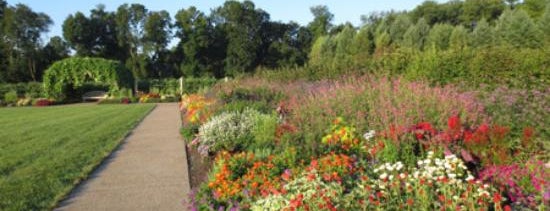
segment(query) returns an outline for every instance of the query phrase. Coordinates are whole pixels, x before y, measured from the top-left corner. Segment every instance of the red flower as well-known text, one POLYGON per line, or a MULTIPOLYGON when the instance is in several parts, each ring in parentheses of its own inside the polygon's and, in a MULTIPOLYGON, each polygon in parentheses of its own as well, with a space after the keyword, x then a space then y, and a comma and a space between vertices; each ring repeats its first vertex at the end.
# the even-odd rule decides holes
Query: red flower
POLYGON ((504 211, 512 211, 512 209, 509 205, 505 205, 504 207, 504 211))
POLYGON ((460 128, 460 117, 457 115, 453 116, 448 119, 448 128, 451 130, 459 130, 460 128))
POLYGON ((408 201, 407 202, 406 201, 407 205, 412 206, 414 204, 414 200, 410 198, 406 200, 408 201))
POLYGON ((495 193, 493 196, 493 202, 496 203, 500 203, 502 201, 502 197, 499 193, 495 193))
POLYGON ((482 134, 484 134, 488 133, 489 129, 489 126, 488 125, 484 123, 485 124, 483 124, 478 127, 476 132, 478 132, 482 134))
POLYGON ((465 130, 463 134, 464 138, 464 141, 467 143, 471 142, 473 139, 473 133, 470 131, 466 130, 466 132, 465 130))

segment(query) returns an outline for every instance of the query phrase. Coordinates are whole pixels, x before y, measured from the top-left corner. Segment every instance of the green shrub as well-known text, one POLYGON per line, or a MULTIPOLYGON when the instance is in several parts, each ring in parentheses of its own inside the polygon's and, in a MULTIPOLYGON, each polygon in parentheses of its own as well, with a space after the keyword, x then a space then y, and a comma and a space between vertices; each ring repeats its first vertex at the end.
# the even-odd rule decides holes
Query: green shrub
POLYGON ((19 96, 23 96, 31 98, 37 98, 44 97, 45 95, 44 89, 42 83, 34 82, 31 82, 27 83, 5 84, 0 84, 0 96, 4 96, 6 92, 12 91, 16 91, 18 95, 19 96))
MULTIPOLYGON (((164 79, 154 79, 140 80, 138 83, 138 90, 143 92, 150 93, 152 92, 161 94, 162 95, 166 95, 179 96, 182 91, 180 87, 180 80, 176 78, 168 78, 164 79)), ((188 94, 197 93, 199 90, 211 87, 218 81, 214 78, 185 78, 183 82, 183 93, 188 94)))
POLYGON ((230 112, 242 112, 247 108, 249 108, 254 109, 263 113, 269 113, 271 112, 275 109, 265 101, 234 101, 224 105, 222 108, 217 111, 217 113, 230 112))
POLYGON ((274 143, 276 131, 278 124, 278 118, 273 115, 258 115, 255 121, 256 123, 251 132, 254 139, 254 143, 249 147, 252 149, 272 148, 275 146, 274 143))
POLYGON ((14 90, 7 92, 4 94, 4 102, 8 104, 15 104, 17 102, 18 98, 17 92, 14 90))
POLYGON ((198 133, 199 125, 195 124, 188 124, 180 129, 180 132, 185 141, 189 143, 190 142, 194 139, 196 134, 198 133))
POLYGON ((187 94, 196 93, 203 89, 211 87, 215 84, 217 83, 217 79, 213 78, 185 78, 183 84, 183 92, 187 94))
POLYGON ((215 152, 220 150, 237 151, 247 148, 254 140, 254 136, 253 132, 258 120, 264 118, 269 118, 268 116, 252 109, 246 109, 242 112, 226 112, 211 118, 210 121, 202 125, 199 129, 198 135, 200 140, 199 145, 199 149, 202 153, 209 152, 215 152))

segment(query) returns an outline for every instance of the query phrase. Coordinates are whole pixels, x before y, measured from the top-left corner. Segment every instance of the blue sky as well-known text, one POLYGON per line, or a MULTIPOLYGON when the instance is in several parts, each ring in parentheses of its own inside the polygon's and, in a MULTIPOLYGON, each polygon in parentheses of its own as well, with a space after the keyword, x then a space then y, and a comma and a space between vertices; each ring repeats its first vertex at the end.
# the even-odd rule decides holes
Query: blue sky
MULTIPOLYGON (((256 6, 265 10, 270 14, 272 20, 278 20, 286 22, 293 20, 304 26, 314 18, 309 11, 310 7, 316 5, 327 5, 332 13, 335 15, 334 23, 338 24, 341 23, 350 22, 355 25, 360 25, 360 16, 364 14, 368 14, 374 11, 403 10, 409 10, 422 3, 425 0, 253 0, 256 6)), ((50 32, 44 37, 46 38, 58 35, 62 35, 61 25, 67 16, 78 11, 88 14, 90 10, 99 4, 105 4, 107 10, 111 11, 115 10, 120 5, 124 3, 139 3, 144 5, 150 10, 166 10, 173 16, 180 9, 194 6, 204 12, 209 13, 210 9, 217 7, 223 4, 224 0, 179 0, 175 1, 163 0, 90 0, 7 0, 8 4, 13 5, 17 3, 22 3, 31 7, 34 11, 47 13, 55 23, 50 28, 50 32)))

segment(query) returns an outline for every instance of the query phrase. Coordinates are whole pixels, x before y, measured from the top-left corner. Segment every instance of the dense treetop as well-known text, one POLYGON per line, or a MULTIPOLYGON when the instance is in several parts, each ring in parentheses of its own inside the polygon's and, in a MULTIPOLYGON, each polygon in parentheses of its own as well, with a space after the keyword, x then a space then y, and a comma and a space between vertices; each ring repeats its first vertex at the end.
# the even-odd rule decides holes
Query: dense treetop
POLYGON ((233 76, 254 71, 259 67, 274 69, 288 67, 319 65, 327 67, 351 66, 381 53, 393 52, 397 49, 407 49, 419 51, 434 50, 444 51, 453 49, 480 48, 491 46, 510 46, 516 48, 540 49, 550 43, 550 9, 548 0, 453 0, 443 3, 426 1, 410 11, 393 11, 374 13, 362 17, 363 25, 355 26, 348 23, 339 25, 333 23, 334 16, 326 6, 321 5, 310 7, 314 18, 306 27, 293 22, 285 23, 271 20, 268 12, 256 7, 252 1, 227 1, 207 14, 194 7, 184 8, 173 15, 164 10, 152 11, 140 4, 122 4, 114 11, 106 11, 102 4, 92 8, 88 16, 79 11, 69 15, 63 23, 63 37, 54 37, 46 42, 39 37, 53 24, 47 14, 36 12, 23 4, 11 5, 4 0, 0 0, 0 82, 41 81, 44 70, 55 61, 71 56, 99 57, 119 61, 132 71, 136 79, 151 78, 212 76, 216 77, 233 76))

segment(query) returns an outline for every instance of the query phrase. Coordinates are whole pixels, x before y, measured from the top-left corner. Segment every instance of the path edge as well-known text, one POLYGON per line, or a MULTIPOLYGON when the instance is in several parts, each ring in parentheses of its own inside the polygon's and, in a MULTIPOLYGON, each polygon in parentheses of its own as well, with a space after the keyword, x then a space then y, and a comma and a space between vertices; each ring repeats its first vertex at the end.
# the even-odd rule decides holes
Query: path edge
POLYGON ((104 164, 107 159, 112 156, 114 152, 118 151, 123 144, 126 143, 127 139, 131 134, 144 120, 147 117, 157 108, 157 104, 153 104, 155 105, 148 111, 137 121, 132 126, 117 142, 116 146, 109 152, 104 154, 100 161, 96 163, 89 166, 90 170, 86 172, 84 177, 80 177, 73 181, 73 186, 63 191, 55 197, 53 202, 49 206, 48 210, 53 210, 59 207, 60 203, 69 198, 76 189, 86 181, 87 181, 94 171, 96 171, 100 166, 104 164))

